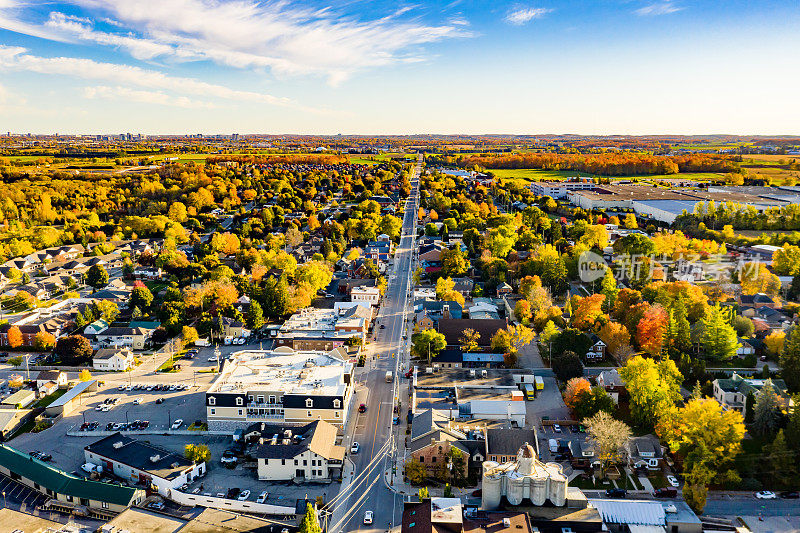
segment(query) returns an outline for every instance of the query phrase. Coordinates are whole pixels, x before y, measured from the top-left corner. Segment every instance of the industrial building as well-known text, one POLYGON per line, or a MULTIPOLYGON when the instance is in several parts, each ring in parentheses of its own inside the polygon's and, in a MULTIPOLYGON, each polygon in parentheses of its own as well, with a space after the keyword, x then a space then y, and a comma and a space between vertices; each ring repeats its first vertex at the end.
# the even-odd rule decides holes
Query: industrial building
POLYGON ((554 506, 561 507, 567 505, 567 488, 568 482, 561 465, 556 463, 544 463, 539 460, 533 447, 526 443, 519 450, 516 460, 504 463, 489 461, 483 462, 482 493, 482 509, 490 510, 500 508, 503 496, 510 505, 519 505, 528 499, 534 506, 542 506, 548 501, 554 506))

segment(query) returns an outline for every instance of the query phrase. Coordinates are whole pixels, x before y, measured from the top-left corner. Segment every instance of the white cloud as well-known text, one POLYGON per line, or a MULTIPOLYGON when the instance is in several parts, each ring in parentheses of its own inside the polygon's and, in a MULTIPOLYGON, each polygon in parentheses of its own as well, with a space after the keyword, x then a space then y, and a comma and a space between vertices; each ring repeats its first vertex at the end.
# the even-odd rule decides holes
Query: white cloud
POLYGON ((635 11, 636 14, 642 16, 654 16, 670 14, 682 10, 683 8, 676 5, 670 1, 665 1, 663 2, 658 2, 647 5, 640 8, 635 11))
POLYGON ((509 23, 516 25, 522 25, 539 18, 552 11, 553 10, 545 8, 523 7, 516 7, 507 13, 505 20, 509 23))
POLYGON ((211 109, 217 107, 209 102, 191 99, 184 96, 174 96, 158 91, 154 91, 138 90, 120 86, 113 87, 105 86, 84 87, 84 96, 89 99, 101 99, 130 101, 149 104, 153 104, 192 109, 211 109))
POLYGON ((113 0, 72 0, 86 9, 108 15, 98 19, 128 28, 128 34, 97 31, 92 25, 75 21, 59 13, 52 15, 45 28, 67 37, 123 48, 139 59, 162 58, 176 60, 207 59, 219 64, 245 69, 267 68, 280 75, 315 74, 327 76, 332 83, 338 83, 357 70, 425 59, 419 46, 445 39, 473 35, 458 21, 433 26, 407 16, 407 8, 380 18, 365 20, 344 16, 332 8, 316 9, 305 7, 299 2, 280 1, 240 0, 224 3, 214 0, 139 0, 132 2, 113 0))
POLYGON ((263 93, 237 90, 223 86, 200 81, 196 79, 170 76, 157 71, 132 66, 101 62, 88 59, 65 57, 56 57, 50 58, 30 55, 25 48, 0 45, 0 70, 20 70, 44 74, 72 76, 84 79, 102 80, 129 86, 137 86, 152 90, 165 90, 181 94, 189 94, 199 96, 300 108, 291 100, 263 93))

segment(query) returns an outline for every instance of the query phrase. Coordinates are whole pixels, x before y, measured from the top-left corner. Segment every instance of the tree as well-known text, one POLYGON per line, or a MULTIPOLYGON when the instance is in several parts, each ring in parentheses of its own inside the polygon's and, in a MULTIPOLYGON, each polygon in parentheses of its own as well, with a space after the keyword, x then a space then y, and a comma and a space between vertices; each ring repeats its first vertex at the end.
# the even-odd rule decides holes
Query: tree
POLYGON ((775 356, 780 354, 783 348, 785 339, 785 332, 781 330, 774 330, 764 339, 764 343, 768 353, 771 355, 775 356))
POLYGON ((18 326, 11 326, 8 330, 6 334, 7 340, 7 344, 12 348, 17 348, 22 345, 23 341, 23 336, 18 326))
POLYGON ((685 353, 689 351, 691 347, 690 328, 686 306, 683 298, 678 298, 674 304, 670 316, 670 322, 669 329, 671 337, 672 346, 680 353, 685 353))
POLYGON ((634 418, 641 425, 651 427, 658 421, 661 415, 673 409, 676 401, 680 398, 679 390, 683 377, 672 360, 666 359, 658 362, 641 356, 634 356, 619 371, 620 376, 630 396, 631 411, 634 418))
POLYGON ((468 328, 463 331, 462 335, 459 339, 460 344, 462 351, 466 352, 470 352, 477 351, 479 347, 480 334, 472 328, 468 328))
POLYGON ((558 379, 563 382, 567 382, 571 378, 583 376, 583 366, 580 357, 574 352, 570 351, 566 351, 558 355, 553 356, 551 364, 551 368, 558 379))
POLYGON ((181 223, 186 222, 187 218, 187 209, 185 204, 181 202, 173 202, 170 207, 168 211, 168 218, 176 222, 181 223))
POLYGON ((624 422, 614 419, 608 412, 600 411, 593 416, 584 420, 586 426, 589 439, 593 446, 597 458, 603 465, 621 461, 628 441, 631 436, 631 430, 624 422))
POLYGON ((573 313, 571 323, 573 327, 582 330, 590 329, 595 323, 599 317, 603 315, 602 307, 605 297, 603 294, 595 294, 584 298, 574 297, 572 305, 573 313))
POLYGON ((521 324, 519 325, 509 325, 506 329, 509 334, 511 347, 513 352, 516 353, 533 340, 535 335, 531 329, 521 324))
POLYGON ((424 482, 428 475, 426 467, 417 458, 413 457, 405 462, 405 475, 412 485, 419 485, 424 482))
POLYGON ((189 346, 195 343, 199 338, 197 330, 193 327, 189 326, 182 326, 182 341, 184 346, 189 346))
POLYGON ((21 366, 25 359, 23 356, 14 356, 16 357, 12 357, 7 360, 8 364, 13 365, 11 366, 17 367, 21 366))
POLYGON ((508 331, 504 329, 499 329, 493 336, 490 342, 492 351, 499 353, 507 353, 511 351, 511 339, 508 331))
POLYGON ((760 262, 756 265, 748 264, 743 267, 740 274, 741 289, 742 293, 748 295, 760 293, 764 293, 770 296, 778 296, 781 285, 779 278, 768 269, 766 265, 760 262))
POLYGON ((591 385, 587 379, 583 377, 577 377, 568 380, 565 386, 564 395, 564 402, 567 407, 574 410, 575 407, 578 401, 578 396, 582 393, 587 393, 591 391, 591 385))
POLYGON ((428 329, 412 335, 412 347, 411 349, 412 355, 418 358, 425 358, 429 360, 437 355, 442 350, 446 347, 446 340, 444 335, 433 329, 428 329))
POLYGON ((614 355, 618 352, 619 348, 625 345, 629 345, 631 340, 629 332, 625 326, 617 322, 609 321, 601 327, 598 333, 598 337, 605 343, 608 353, 614 355))
POLYGON ((800 271, 800 247, 786 243, 782 247, 774 252, 772 260, 772 266, 775 273, 781 276, 792 276, 797 275, 800 271))
POLYGON ((637 342, 641 349, 654 356, 661 352, 667 330, 668 318, 666 311, 659 305, 649 306, 636 326, 637 342))
POLYGON ((669 410, 662 419, 657 428, 658 435, 666 441, 672 451, 683 458, 685 483, 683 490, 684 497, 689 505, 698 513, 704 509, 708 484, 737 480, 738 476, 733 468, 735 458, 741 451, 741 442, 745 433, 745 428, 741 413, 734 410, 724 410, 715 399, 690 399, 683 408, 669 410))
POLYGON ((110 324, 116 319, 120 312, 117 304, 109 300, 96 300, 91 304, 95 312, 94 314, 105 321, 110 324))
POLYGON ((211 454, 208 446, 201 444, 189 444, 185 446, 184 454, 186 458, 195 463, 209 462, 211 458, 211 454))
POLYGON ((737 336, 743 338, 751 338, 755 330, 753 321, 749 318, 741 315, 734 316, 731 324, 735 331, 737 336))
POLYGON ((86 363, 90 360, 92 353, 91 343, 84 337, 80 335, 71 335, 59 338, 56 343, 54 353, 60 360, 64 364, 70 366, 78 366, 86 363))
POLYGON ((516 232, 509 226, 502 225, 498 227, 490 229, 487 234, 485 240, 486 247, 495 258, 505 258, 512 249, 516 242, 517 236, 516 232))
POLYGON ((316 292, 327 287, 330 283, 332 279, 332 272, 329 266, 325 263, 321 261, 311 261, 301 265, 296 269, 295 277, 298 282, 303 282, 308 283, 314 292, 316 292))
POLYGON ((793 392, 800 392, 800 327, 794 326, 791 331, 788 338, 784 343, 780 358, 780 364, 782 368, 782 375, 786 384, 788 389, 793 392))
POLYGON ((524 323, 528 323, 532 317, 531 308, 531 303, 527 300, 520 300, 515 304, 514 311, 514 315, 518 321, 524 323))
POLYGON ((421 502, 422 501, 430 498, 429 491, 427 487, 423 487, 418 490, 418 498, 421 502))
POLYGON ((89 268, 86 275, 86 283, 95 289, 99 289, 108 285, 109 281, 109 275, 105 268, 101 265, 96 264, 89 268))
POLYGON ((605 296, 605 300, 603 302, 603 311, 608 312, 613 309, 619 290, 617 286, 617 281, 611 269, 607 268, 603 279, 601 283, 601 294, 605 296))
POLYGON ((436 294, 439 299, 443 301, 454 301, 463 306, 465 302, 463 295, 462 295, 454 289, 456 283, 450 278, 441 277, 437 280, 436 287, 436 294))
POLYGON ((80 371, 79 376, 79 381, 81 382, 85 382, 91 380, 92 376, 89 370, 88 369, 84 369, 80 371))
POLYGON ((451 249, 442 251, 441 256, 441 275, 447 277, 456 277, 465 275, 469 266, 469 262, 466 256, 461 250, 460 246, 458 245, 451 249))
POLYGON ((247 320, 248 328, 254 331, 259 329, 265 324, 263 311, 261 305, 257 301, 253 300, 247 313, 247 320))
POLYGON ((706 357, 715 360, 725 360, 733 358, 738 351, 739 345, 736 333, 734 329, 727 321, 721 308, 718 305, 710 308, 706 316, 703 320, 704 327, 704 333, 702 341, 706 357))
POLYGON ((780 418, 780 407, 778 397, 771 379, 767 379, 758 393, 756 399, 753 416, 753 427, 756 433, 763 435, 772 434, 777 428, 780 418))
POLYGON ((592 416, 602 411, 611 414, 613 414, 617 406, 613 399, 602 386, 594 386, 588 391, 582 391, 577 397, 573 411, 577 419, 584 419, 592 416))
POLYGON ((638 225, 636 217, 634 213, 629 213, 625 215, 623 222, 624 226, 628 229, 638 229, 638 225))
POLYGON ((781 487, 788 487, 793 481, 798 472, 797 463, 797 452, 789 448, 783 428, 777 433, 775 438, 771 444, 767 446, 765 450, 768 454, 767 458, 769 462, 771 474, 781 487))
POLYGON ((153 300, 153 295, 149 289, 144 285, 139 285, 134 287, 131 293, 130 302, 130 307, 137 307, 141 310, 148 309, 153 300))
POLYGON ((567 351, 572 351, 581 357, 584 357, 589 349, 593 344, 590 337, 586 334, 576 329, 568 328, 563 330, 556 336, 552 339, 552 354, 555 356, 567 351))
POLYGON ((800 404, 800 394, 797 394, 792 397, 795 407, 790 414, 789 417, 786 428, 786 434, 787 440, 792 448, 796 450, 800 450, 800 408, 796 407, 800 404))
POLYGON ((39 351, 43 351, 50 350, 55 346, 56 340, 55 336, 49 333, 44 331, 40 331, 35 335, 34 342, 34 348, 39 351))

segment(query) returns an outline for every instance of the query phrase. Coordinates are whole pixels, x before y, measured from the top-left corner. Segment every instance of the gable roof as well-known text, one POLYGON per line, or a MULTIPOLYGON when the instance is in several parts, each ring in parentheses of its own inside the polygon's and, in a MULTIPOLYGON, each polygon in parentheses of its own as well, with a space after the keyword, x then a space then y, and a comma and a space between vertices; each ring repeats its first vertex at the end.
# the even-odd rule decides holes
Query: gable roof
POLYGON ((441 318, 438 323, 438 331, 444 335, 448 345, 460 345, 459 340, 465 329, 472 329, 479 333, 478 345, 485 347, 490 346, 492 336, 500 329, 504 329, 507 325, 506 319, 447 319, 441 318))
POLYGON ((70 495, 74 497, 107 502, 111 504, 129 506, 136 495, 137 490, 132 488, 78 478, 6 445, 0 444, 0 465, 21 476, 37 483, 41 486, 60 494, 70 495))

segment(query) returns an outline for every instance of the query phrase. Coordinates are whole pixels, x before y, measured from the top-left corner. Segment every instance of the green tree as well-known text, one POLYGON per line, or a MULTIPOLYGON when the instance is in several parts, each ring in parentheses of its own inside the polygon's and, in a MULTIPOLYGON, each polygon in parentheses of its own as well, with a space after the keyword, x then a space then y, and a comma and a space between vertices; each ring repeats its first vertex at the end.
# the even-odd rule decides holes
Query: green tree
POLYGON ((573 378, 583 376, 583 365, 579 356, 574 351, 565 351, 557 355, 553 355, 551 363, 551 367, 556 377, 561 381, 565 383, 573 378))
POLYGON ((607 268, 603 279, 601 283, 601 294, 605 295, 605 300, 603 302, 603 310, 607 313, 613 309, 619 290, 617 286, 617 282, 611 269, 607 268))
POLYGON ((796 450, 800 450, 800 406, 800 394, 795 394, 793 397, 794 408, 790 414, 786 429, 786 438, 790 445, 796 450))
POLYGON ((793 392, 800 392, 800 327, 794 326, 784 343, 780 358, 780 364, 782 368, 782 376, 789 390, 793 392))
POLYGON ((756 399, 753 416, 753 427, 756 433, 763 435, 771 434, 776 430, 780 420, 780 406, 778 397, 771 379, 767 379, 758 393, 756 399))
MULTIPOLYGON (((413 457, 405 462, 405 475, 411 483, 413 485, 419 485, 423 483, 427 477, 427 469, 417 458, 413 457)), ((423 489, 427 492, 427 488, 423 489)))
POLYGON ((109 281, 109 275, 105 268, 101 265, 94 265, 87 270, 86 279, 86 283, 90 286, 96 289, 99 289, 108 285, 109 281))
POLYGON ((617 407, 614 401, 602 386, 596 386, 587 391, 582 391, 578 393, 575 399, 573 409, 578 420, 581 420, 595 415, 600 412, 604 412, 609 414, 613 414, 617 407))
POLYGON ((493 256, 499 258, 505 258, 512 249, 516 241, 517 235, 511 227, 503 225, 489 230, 486 236, 485 242, 487 247, 493 256))
POLYGON ((418 358, 431 360, 442 350, 446 347, 446 340, 444 335, 432 329, 428 329, 412 335, 412 346, 411 351, 412 355, 418 358))
POLYGON ((261 305, 256 301, 252 299, 249 309, 247 313, 247 320, 248 328, 254 331, 259 329, 265 324, 263 311, 261 305))
POLYGON ((691 348, 690 327, 686 305, 683 298, 678 298, 674 303, 670 317, 670 330, 672 337, 672 342, 675 349, 681 353, 687 353, 691 348))
POLYGON ((674 408, 675 402, 680 399, 679 389, 683 379, 674 362, 669 359, 658 361, 640 356, 634 356, 619 371, 620 376, 630 396, 631 411, 634 418, 642 426, 653 427, 659 419, 661 415, 670 411, 674 408))
POLYGON ((9 364, 15 367, 20 367, 24 361, 24 360, 23 356, 16 356, 12 357, 7 360, 8 364, 9 364))
POLYGON ((150 290, 146 286, 143 285, 134 287, 131 293, 130 302, 130 307, 137 307, 141 310, 148 309, 154 298, 150 290))
POLYGON ((766 447, 767 456, 770 466, 771 474, 781 487, 789 487, 794 480, 798 473, 797 462, 797 452, 789 448, 785 434, 783 429, 778 431, 772 443, 766 447))
POLYGON ((305 282, 309 284, 314 292, 318 291, 327 287, 331 282, 333 273, 328 265, 321 261, 311 261, 301 265, 296 269, 295 277, 298 282, 305 282))
POLYGON ((727 360, 734 357, 739 347, 736 332, 732 326, 728 323, 722 310, 719 306, 709 307, 708 313, 703 319, 704 329, 704 333, 702 341, 706 357, 716 360, 727 360))

